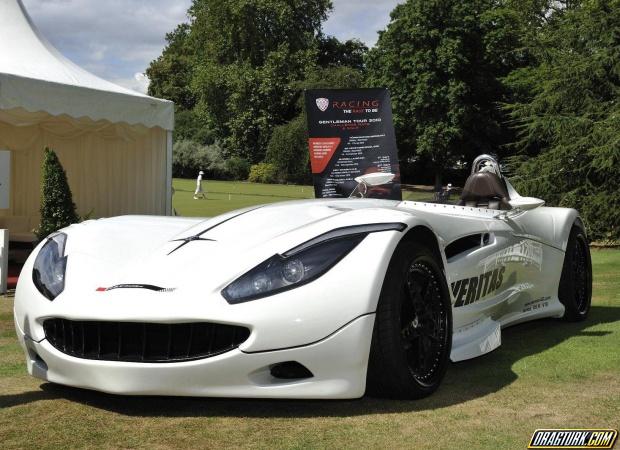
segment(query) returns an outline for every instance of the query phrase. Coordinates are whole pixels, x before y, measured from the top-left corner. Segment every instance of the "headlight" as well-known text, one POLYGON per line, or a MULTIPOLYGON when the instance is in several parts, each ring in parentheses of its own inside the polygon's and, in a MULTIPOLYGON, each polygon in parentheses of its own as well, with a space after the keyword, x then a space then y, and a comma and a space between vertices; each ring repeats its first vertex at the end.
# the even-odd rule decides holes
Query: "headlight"
POLYGON ((222 292, 223 297, 231 304, 240 303, 261 298, 301 286, 314 280, 323 275, 357 246, 369 233, 381 231, 394 230, 401 231, 407 227, 400 223, 389 223, 387 224, 374 224, 337 229, 309 241, 281 255, 275 255, 257 266, 227 286, 222 292))
POLYGON ((64 253, 67 235, 63 233, 58 233, 49 237, 39 252, 35 260, 33 270, 33 281, 38 290, 46 297, 50 300, 54 300, 64 289, 65 285, 65 275, 67 259, 64 253))

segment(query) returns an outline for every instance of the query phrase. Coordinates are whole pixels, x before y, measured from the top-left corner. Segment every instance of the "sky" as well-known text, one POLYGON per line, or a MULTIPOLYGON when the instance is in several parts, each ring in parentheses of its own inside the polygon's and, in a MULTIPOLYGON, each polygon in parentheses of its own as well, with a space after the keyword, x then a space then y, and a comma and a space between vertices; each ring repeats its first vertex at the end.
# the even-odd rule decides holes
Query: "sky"
MULTIPOLYGON (((145 92, 149 82, 142 74, 153 59, 160 55, 165 43, 165 34, 187 19, 186 12, 192 0, 22 0, 33 21, 45 37, 67 57, 77 64, 103 78, 129 88, 145 92)), ((344 40, 357 37, 371 47, 377 41, 377 31, 384 28, 389 21, 389 13, 400 0, 332 0, 335 8, 324 26, 324 32, 344 40)))

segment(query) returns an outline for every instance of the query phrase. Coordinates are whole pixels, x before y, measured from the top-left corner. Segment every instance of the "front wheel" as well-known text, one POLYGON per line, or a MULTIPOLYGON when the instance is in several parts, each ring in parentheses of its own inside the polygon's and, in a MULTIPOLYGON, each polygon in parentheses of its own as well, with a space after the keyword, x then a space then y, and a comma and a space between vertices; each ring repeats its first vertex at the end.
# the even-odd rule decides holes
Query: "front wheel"
POLYGON ((589 311, 591 303, 592 285, 592 272, 590 251, 587 239, 584 231, 579 227, 574 225, 571 230, 567 245, 559 288, 559 298, 565 309, 564 320, 573 322, 585 320, 589 311))
POLYGON ((451 303, 444 275, 439 262, 430 249, 415 242, 406 241, 400 244, 393 256, 387 271, 377 308, 367 376, 367 390, 369 394, 383 397, 412 399, 426 397, 436 390, 444 377, 449 361, 452 336, 452 324, 451 303))

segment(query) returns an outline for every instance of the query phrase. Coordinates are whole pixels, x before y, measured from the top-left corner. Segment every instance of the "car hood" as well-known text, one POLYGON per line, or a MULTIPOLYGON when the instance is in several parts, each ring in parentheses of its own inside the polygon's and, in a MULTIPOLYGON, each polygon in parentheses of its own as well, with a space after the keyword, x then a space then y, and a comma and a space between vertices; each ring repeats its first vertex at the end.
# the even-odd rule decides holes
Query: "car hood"
POLYGON ((208 220, 179 218, 128 216, 86 222, 68 228, 67 253, 68 257, 67 274, 68 285, 87 290, 124 284, 147 284, 172 289, 182 288, 220 289, 238 276, 276 253, 281 253, 331 229, 366 222, 364 210, 380 208, 394 208, 399 202, 382 200, 315 200, 279 203, 234 211, 208 220))

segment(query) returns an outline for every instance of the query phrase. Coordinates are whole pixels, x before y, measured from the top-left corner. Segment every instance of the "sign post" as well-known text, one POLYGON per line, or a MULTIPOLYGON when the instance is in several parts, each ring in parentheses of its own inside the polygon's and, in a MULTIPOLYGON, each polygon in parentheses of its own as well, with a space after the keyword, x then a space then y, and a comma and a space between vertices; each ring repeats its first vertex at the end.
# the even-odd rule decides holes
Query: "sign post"
POLYGON ((367 197, 401 200, 400 173, 389 93, 386 89, 319 89, 306 91, 305 99, 308 124, 310 157, 316 198, 339 197, 338 187, 361 175, 377 172, 391 173, 395 175, 394 180, 386 185, 374 187, 368 191, 367 197))

